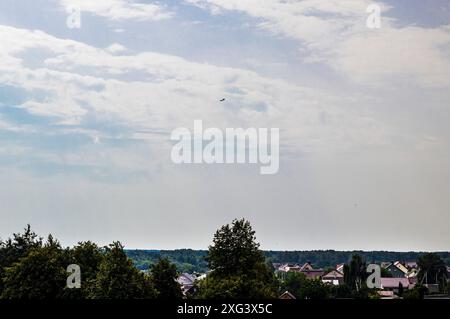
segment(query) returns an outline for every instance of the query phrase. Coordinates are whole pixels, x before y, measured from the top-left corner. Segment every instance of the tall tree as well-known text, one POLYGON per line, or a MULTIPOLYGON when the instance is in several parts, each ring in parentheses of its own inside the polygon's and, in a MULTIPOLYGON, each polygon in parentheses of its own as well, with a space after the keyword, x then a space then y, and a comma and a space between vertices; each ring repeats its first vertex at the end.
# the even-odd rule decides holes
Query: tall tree
POLYGON ((75 264, 79 266, 81 271, 81 289, 66 289, 64 296, 65 298, 76 299, 82 299, 88 297, 93 288, 94 281, 99 270, 103 255, 102 250, 93 242, 88 241, 86 242, 79 242, 77 245, 70 249, 66 249, 66 266, 70 264, 75 264))
POLYGON ((366 268, 366 264, 363 260, 361 256, 357 254, 354 254, 351 259, 349 264, 344 266, 344 280, 347 286, 352 290, 358 292, 365 286, 365 280, 367 277, 366 268))
POLYGON ((156 297, 156 292, 151 282, 149 277, 135 268, 131 261, 126 255, 122 246, 119 242, 115 242, 106 249, 106 253, 100 264, 98 272, 95 279, 92 284, 92 290, 89 297, 96 299, 145 299, 156 297))
POLYGON ((41 247, 42 245, 42 238, 38 237, 31 229, 31 225, 27 225, 23 233, 14 233, 12 239, 10 238, 5 241, 0 241, 0 296, 4 288, 3 279, 5 272, 5 268, 11 266, 21 258, 26 256, 30 250, 41 247))
POLYGON ((304 273, 291 271, 287 273, 285 278, 282 283, 282 291, 288 291, 292 293, 297 299, 325 299, 329 297, 330 291, 329 287, 323 283, 320 279, 308 279, 304 273))
POLYGON ((157 298, 164 299, 178 299, 182 298, 182 293, 181 288, 177 281, 177 270, 175 265, 171 263, 168 258, 163 258, 158 260, 158 262, 151 267, 152 280, 155 288, 157 292, 157 298))
POLYGON ((425 284, 439 284, 441 291, 445 290, 446 286, 447 278, 447 269, 445 264, 443 260, 437 254, 433 253, 426 253, 418 259, 417 264, 420 270, 418 275, 420 283, 425 284))
POLYGON ((272 298, 276 297, 278 289, 278 283, 273 274, 265 262, 265 258, 256 241, 255 233, 252 228, 249 222, 243 219, 238 220, 236 219, 230 224, 224 225, 215 233, 212 245, 210 245, 206 258, 211 271, 207 277, 200 285, 200 296, 207 298, 272 298))
POLYGON ((5 268, 5 273, 3 279, 4 288, 1 297, 7 299, 46 299, 61 298, 66 284, 66 274, 64 266, 64 255, 60 245, 50 234, 49 237, 43 248, 38 246, 30 249, 27 255, 21 258, 10 267, 5 268))

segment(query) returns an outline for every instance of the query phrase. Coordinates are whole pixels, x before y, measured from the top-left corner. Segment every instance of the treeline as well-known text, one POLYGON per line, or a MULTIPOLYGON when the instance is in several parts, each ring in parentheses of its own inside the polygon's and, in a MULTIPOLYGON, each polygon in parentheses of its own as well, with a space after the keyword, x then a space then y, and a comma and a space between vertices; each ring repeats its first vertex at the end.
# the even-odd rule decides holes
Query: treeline
POLYGON ((175 264, 179 272, 186 273, 204 273, 208 271, 208 265, 205 259, 207 252, 206 250, 179 249, 175 250, 126 250, 127 256, 132 259, 136 267, 141 270, 147 269, 157 262, 160 258, 168 258, 171 262, 175 264))
MULTIPOLYGON (((316 267, 325 268, 330 267, 334 267, 338 264, 344 263, 348 263, 351 259, 353 255, 358 255, 368 262, 372 263, 391 262, 397 261, 410 262, 416 261, 426 253, 424 252, 404 252, 382 251, 363 251, 359 250, 349 251, 321 250, 312 250, 310 251, 265 251, 264 254, 271 262, 280 263, 301 263, 310 262, 316 267)), ((436 254, 448 265, 450 266, 450 252, 437 252, 436 254)))
MULTIPOLYGON (((136 268, 119 241, 101 248, 91 241, 79 242, 75 247, 63 247, 51 234, 45 240, 37 235, 28 226, 23 233, 13 234, 12 238, 0 242, 0 299, 179 299, 183 297, 181 287, 176 280, 179 274, 175 265, 161 253, 152 257, 159 258, 142 271, 136 268)), ((337 286, 325 284, 319 279, 307 279, 303 273, 290 272, 280 278, 275 275, 271 263, 260 249, 253 230, 249 222, 241 218, 221 227, 214 235, 212 243, 204 254, 204 260, 209 270, 205 278, 197 281, 185 297, 201 299, 230 299, 235 298, 268 299, 276 298, 287 290, 297 298, 304 299, 349 298, 379 298, 377 290, 368 288, 366 281, 368 275, 366 271, 367 259, 356 253, 344 267, 344 284, 337 286)), ((424 253, 417 261, 420 270, 418 276, 418 283, 438 284, 440 292, 447 293, 447 269, 441 257, 433 253, 424 253)), ((405 291, 404 298, 423 298, 427 288, 417 284, 414 289, 405 291)), ((182 250, 186 262, 196 251, 182 250)), ((139 251, 127 251, 134 256, 141 256, 139 251)))
MULTIPOLYGON (((312 250, 310 251, 263 251, 264 255, 268 262, 273 263, 297 263, 302 264, 306 262, 311 262, 316 268, 334 268, 337 264, 348 263, 351 259, 353 255, 357 254, 367 261, 373 263, 401 261, 416 261, 425 253, 421 252, 403 252, 381 251, 359 251, 312 250)), ((204 273, 208 271, 208 266, 204 256, 208 255, 206 250, 179 249, 175 250, 126 250, 128 257, 132 259, 136 267, 142 270, 147 269, 161 258, 167 258, 176 265, 178 271, 190 273, 204 273)), ((437 255, 450 267, 450 252, 438 252, 437 255)))
POLYGON ((99 247, 91 241, 81 242, 73 247, 63 248, 59 242, 50 234, 46 240, 34 233, 28 225, 23 233, 13 234, 12 238, 0 242, 0 299, 129 299, 182 298, 181 288, 175 280, 178 274, 175 266, 166 259, 161 259, 145 272, 138 270, 127 256, 120 242, 115 242, 105 247, 99 247), (79 277, 72 280, 78 281, 78 286, 71 285, 72 274, 68 272, 69 265, 75 265, 79 270, 79 277))
MULTIPOLYGON (((46 240, 35 234, 28 225, 23 233, 13 234, 12 238, 0 242, 0 299, 178 299, 183 297, 181 287, 176 280, 179 274, 174 264, 160 255, 158 260, 143 271, 136 268, 119 241, 103 248, 90 241, 80 243, 73 247, 64 247, 50 234, 46 240), (79 277, 69 271, 79 269, 79 277)), ((196 282, 195 289, 186 297, 203 299, 220 298, 254 298, 258 299, 277 298, 280 286, 278 281, 259 247, 249 222, 244 220, 236 220, 230 225, 225 225, 216 232, 204 259, 210 271, 204 280, 196 282)))

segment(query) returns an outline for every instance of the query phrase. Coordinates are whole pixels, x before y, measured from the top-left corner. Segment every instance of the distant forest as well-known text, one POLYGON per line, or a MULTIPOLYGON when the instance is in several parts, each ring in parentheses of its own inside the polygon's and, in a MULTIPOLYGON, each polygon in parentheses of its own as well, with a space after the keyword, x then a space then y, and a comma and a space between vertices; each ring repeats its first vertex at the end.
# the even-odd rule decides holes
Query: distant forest
MULTIPOLYGON (((355 253, 361 255, 366 261, 375 263, 395 261, 416 261, 424 252, 402 252, 380 251, 345 251, 323 250, 314 250, 312 251, 264 251, 267 261, 273 263, 300 263, 311 262, 314 267, 321 268, 335 267, 338 263, 347 263, 355 253)), ((146 270, 151 265, 155 263, 161 257, 168 257, 177 267, 178 271, 190 273, 196 272, 203 273, 208 270, 207 263, 204 258, 206 255, 207 250, 179 249, 177 250, 126 250, 126 253, 138 269, 146 270)), ((450 266, 450 252, 438 252, 437 254, 443 259, 446 265, 450 266)))

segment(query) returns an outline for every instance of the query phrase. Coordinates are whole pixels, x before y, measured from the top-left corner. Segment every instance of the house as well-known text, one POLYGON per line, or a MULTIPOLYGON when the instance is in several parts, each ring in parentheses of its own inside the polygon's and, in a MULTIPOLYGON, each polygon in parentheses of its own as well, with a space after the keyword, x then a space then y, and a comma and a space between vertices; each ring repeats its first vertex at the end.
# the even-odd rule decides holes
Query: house
POLYGON ((384 267, 392 276, 394 278, 404 278, 406 277, 406 273, 404 272, 395 265, 395 263, 390 263, 384 267))
POLYGON ((394 293, 398 293, 400 285, 401 284, 402 285, 404 290, 412 289, 414 286, 414 284, 410 284, 408 278, 382 278, 384 277, 380 278, 381 284, 381 289, 385 291, 393 291, 394 293))
POLYGON ((394 264, 398 269, 402 271, 405 276, 406 276, 406 275, 408 272, 409 271, 407 267, 402 264, 401 262, 397 261, 395 262, 394 263, 394 264))
POLYGON ((305 274, 307 279, 320 279, 324 274, 324 273, 323 269, 311 269, 309 270, 305 270, 299 271, 304 274, 305 274))
POLYGON ((447 280, 450 284, 450 267, 447 267, 447 280))
POLYGON ((184 296, 186 296, 195 292, 195 286, 194 284, 197 278, 194 275, 186 273, 182 273, 176 280, 180 285, 184 296))
POLYGON ((198 282, 199 281, 205 279, 207 277, 207 273, 203 273, 205 274, 201 274, 196 278, 198 282))
POLYGON ((307 262, 300 267, 300 271, 309 271, 314 269, 311 263, 309 262, 307 262))
POLYGON ((418 283, 418 276, 417 276, 418 272, 419 271, 415 270, 417 273, 413 274, 411 274, 407 277, 410 283, 410 285, 414 285, 418 283))
POLYGON ((337 271, 343 274, 344 272, 344 265, 346 264, 342 263, 341 264, 337 264, 335 268, 336 270, 337 271))
POLYGON ((182 292, 183 296, 190 296, 194 295, 196 291, 196 287, 193 285, 191 286, 185 286, 181 287, 182 292))
POLYGON ((289 300, 290 299, 296 299, 295 296, 288 291, 285 291, 284 293, 279 296, 279 299, 289 300))
POLYGON ((272 263, 272 265, 273 269, 277 270, 278 269, 284 264, 282 263, 272 263))
POLYGON ((380 267, 384 269, 391 264, 391 262, 381 262, 380 266, 382 266, 380 267))
POLYGON ((381 299, 396 299, 397 297, 394 293, 393 291, 377 291, 378 295, 380 295, 381 299))
POLYGON ((410 269, 406 275, 406 277, 410 279, 410 281, 412 280, 416 280, 417 282, 417 278, 419 271, 418 269, 411 269, 411 271, 410 269))
POLYGON ((410 270, 414 269, 418 269, 418 267, 417 262, 411 261, 409 262, 405 262, 405 266, 410 270))
POLYGON ((194 275, 186 273, 182 273, 177 279, 177 281, 181 286, 186 285, 193 285, 196 279, 196 278, 194 275))
POLYGON ((282 265, 276 270, 283 272, 296 271, 300 271, 302 267, 297 264, 287 263, 282 265))
POLYGON ((328 283, 334 285, 340 285, 344 283, 344 275, 340 272, 336 270, 334 270, 322 276, 322 282, 324 283, 328 283))

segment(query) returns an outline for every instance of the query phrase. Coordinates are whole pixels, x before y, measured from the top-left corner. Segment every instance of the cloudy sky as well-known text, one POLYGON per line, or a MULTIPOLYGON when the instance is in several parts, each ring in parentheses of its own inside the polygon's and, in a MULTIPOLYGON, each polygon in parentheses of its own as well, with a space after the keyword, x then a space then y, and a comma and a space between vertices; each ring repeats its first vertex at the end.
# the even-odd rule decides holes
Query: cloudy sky
POLYGON ((52 233, 66 245, 89 239, 104 244, 119 239, 129 248, 206 248, 216 228, 240 216, 251 220, 263 249, 318 249, 450 250, 450 5, 448 0, 403 0, 378 2, 381 8, 381 28, 369 29, 366 24, 370 0, 175 0, 155 2, 150 0, 1 0, 0 9, 0 237, 4 238, 30 224, 40 234, 52 233), (181 126, 192 128, 194 119, 201 119, 206 127, 280 128, 280 169, 277 175, 259 175, 259 165, 175 165, 170 158, 172 130, 181 126), (81 28, 68 28, 67 20, 72 8, 81 8, 81 28))

